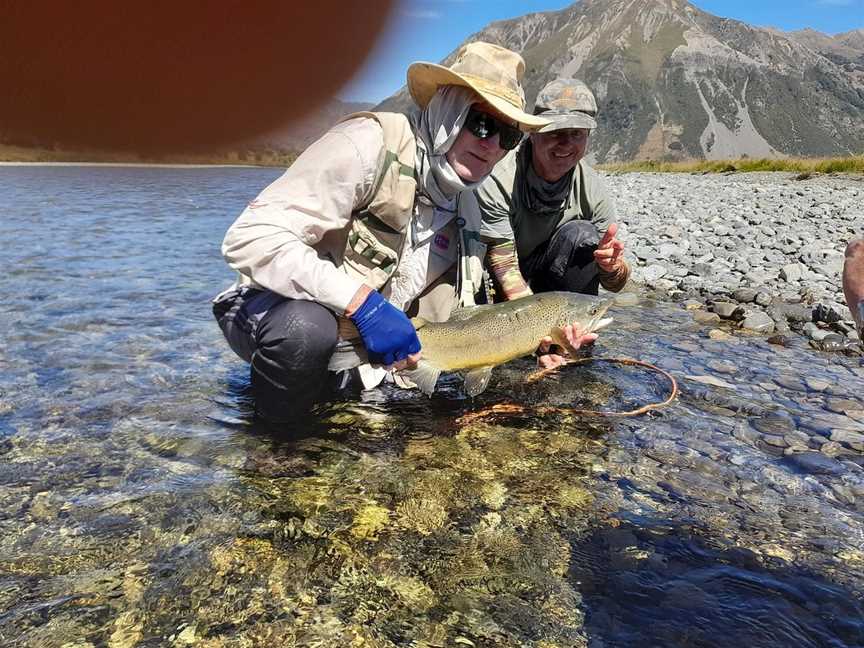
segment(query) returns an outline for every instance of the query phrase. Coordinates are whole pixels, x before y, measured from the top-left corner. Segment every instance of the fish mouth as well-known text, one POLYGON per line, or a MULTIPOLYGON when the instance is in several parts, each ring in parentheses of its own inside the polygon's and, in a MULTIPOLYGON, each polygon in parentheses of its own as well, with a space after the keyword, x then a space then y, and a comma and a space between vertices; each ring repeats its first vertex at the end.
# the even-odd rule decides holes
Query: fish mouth
POLYGON ((591 328, 591 332, 596 332, 606 327, 613 322, 614 318, 610 317, 602 318, 598 320, 592 322, 591 328))
POLYGON ((590 332, 596 332, 606 327, 612 323, 614 319, 613 317, 603 317, 614 302, 614 298, 610 298, 603 300, 597 311, 593 316, 589 324, 589 328, 590 332))

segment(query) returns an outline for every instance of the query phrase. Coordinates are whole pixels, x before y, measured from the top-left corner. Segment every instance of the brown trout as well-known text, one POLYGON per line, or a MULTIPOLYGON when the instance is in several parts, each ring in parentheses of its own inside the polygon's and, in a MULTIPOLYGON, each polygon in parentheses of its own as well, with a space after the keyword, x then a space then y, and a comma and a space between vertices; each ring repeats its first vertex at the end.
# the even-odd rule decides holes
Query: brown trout
POLYGON ((556 344, 573 351, 562 330, 566 324, 576 324, 585 333, 595 332, 610 324, 613 319, 603 317, 615 299, 560 291, 541 293, 499 304, 478 306, 456 310, 446 322, 430 323, 417 319, 413 320, 421 345, 422 357, 416 369, 400 371, 400 375, 406 377, 427 395, 432 395, 441 372, 463 372, 466 393, 473 398, 486 389, 493 367, 534 352, 543 337, 550 336, 556 344))

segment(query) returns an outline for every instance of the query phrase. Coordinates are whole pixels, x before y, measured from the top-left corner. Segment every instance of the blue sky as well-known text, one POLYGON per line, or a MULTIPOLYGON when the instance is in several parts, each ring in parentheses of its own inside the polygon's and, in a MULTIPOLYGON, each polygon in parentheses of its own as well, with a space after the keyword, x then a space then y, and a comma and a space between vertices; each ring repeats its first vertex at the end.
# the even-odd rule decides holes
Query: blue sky
MULTIPOLYGON (((402 0, 391 15, 389 26, 360 72, 338 95, 344 100, 378 102, 404 86, 406 69, 410 63, 418 60, 438 62, 458 46, 468 36, 480 30, 492 21, 516 17, 534 12, 557 10, 573 4, 572 0, 402 0)), ((864 0, 691 0, 692 4, 711 14, 736 19, 757 26, 771 26, 789 31, 809 27, 830 35, 864 27, 864 0)))

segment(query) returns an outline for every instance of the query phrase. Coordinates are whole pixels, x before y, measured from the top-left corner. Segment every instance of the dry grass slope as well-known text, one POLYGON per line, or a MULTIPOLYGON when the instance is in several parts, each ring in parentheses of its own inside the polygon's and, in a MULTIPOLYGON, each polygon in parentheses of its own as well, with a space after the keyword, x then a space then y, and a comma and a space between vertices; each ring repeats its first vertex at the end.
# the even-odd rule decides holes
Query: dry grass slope
POLYGON ((670 161, 640 160, 623 163, 598 165, 600 169, 610 172, 664 172, 697 173, 752 172, 777 171, 799 173, 843 173, 864 175, 864 155, 857 156, 830 158, 784 158, 780 159, 750 158, 743 158, 735 160, 706 160, 670 161))

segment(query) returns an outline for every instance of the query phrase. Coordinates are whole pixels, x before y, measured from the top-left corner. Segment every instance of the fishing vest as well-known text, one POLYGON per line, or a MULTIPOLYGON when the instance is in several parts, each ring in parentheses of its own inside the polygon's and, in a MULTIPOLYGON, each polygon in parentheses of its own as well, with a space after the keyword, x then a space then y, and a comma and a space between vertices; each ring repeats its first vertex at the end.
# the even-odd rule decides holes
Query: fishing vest
MULTIPOLYGON (((353 212, 342 261, 343 271, 376 289, 381 289, 392 276, 398 266, 410 228, 417 194, 417 181, 415 176, 416 140, 407 117, 399 113, 356 112, 345 117, 341 121, 362 117, 374 119, 383 130, 384 147, 379 157, 375 188, 371 198, 365 206, 353 212)), ((482 284, 482 265, 486 246, 481 243, 479 235, 480 223, 468 223, 457 217, 449 226, 457 229, 457 298, 461 305, 473 304, 473 296, 482 284)))
POLYGON ((342 121, 363 117, 374 119, 383 128, 384 148, 379 157, 375 185, 371 200, 363 207, 353 212, 343 257, 343 270, 374 288, 379 289, 385 284, 396 270, 410 225, 414 207, 417 183, 415 177, 416 141, 407 118, 403 114, 389 113, 358 112, 346 116, 342 121))

